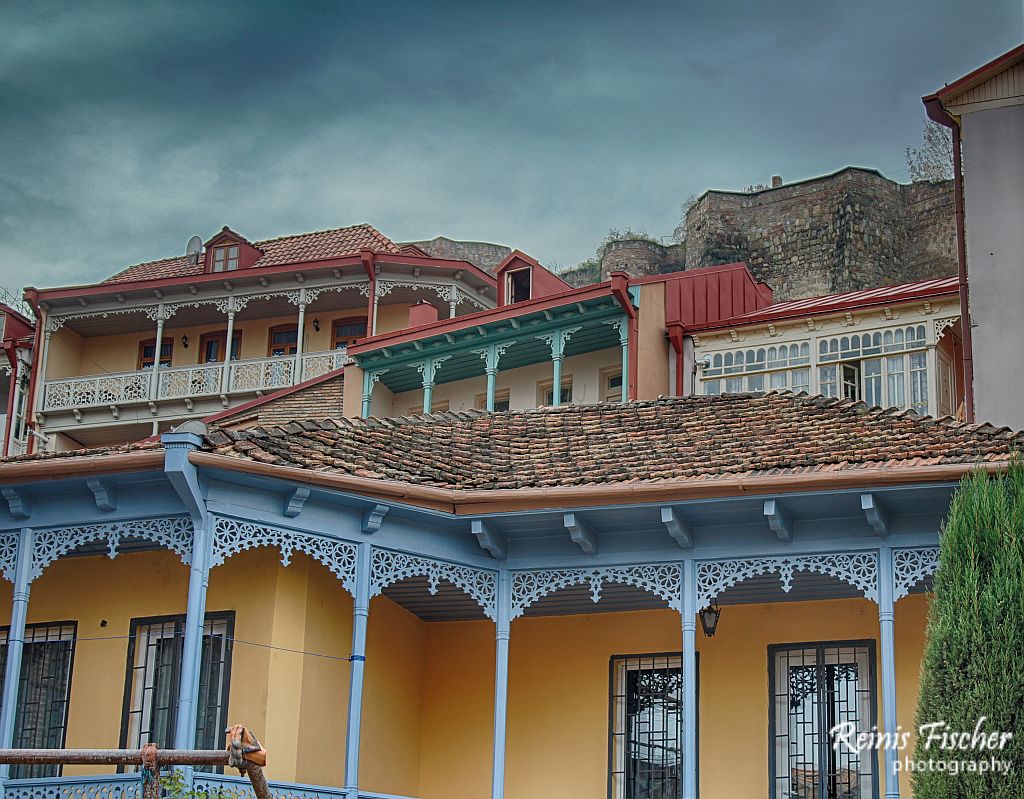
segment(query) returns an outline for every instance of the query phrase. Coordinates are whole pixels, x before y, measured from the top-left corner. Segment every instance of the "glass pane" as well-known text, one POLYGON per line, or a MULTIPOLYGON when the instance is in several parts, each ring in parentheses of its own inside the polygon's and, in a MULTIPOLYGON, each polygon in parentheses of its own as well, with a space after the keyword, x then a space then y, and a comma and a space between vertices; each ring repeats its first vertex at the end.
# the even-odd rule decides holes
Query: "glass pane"
POLYGON ((906 407, 904 366, 905 356, 887 356, 885 366, 887 378, 888 405, 894 407, 906 407))
POLYGON ((709 381, 704 381, 704 395, 717 395, 721 394, 721 381, 717 380, 713 380, 709 381))
POLYGON ((787 381, 788 373, 784 372, 774 372, 770 374, 769 381, 769 385, 771 389, 781 390, 787 388, 787 381))
POLYGON ((764 375, 761 374, 747 376, 747 390, 752 392, 757 391, 764 391, 764 375))
POLYGON ((864 399, 867 405, 873 407, 882 405, 882 366, 881 359, 870 359, 862 362, 864 386, 864 399))
POLYGON ((826 397, 836 397, 838 393, 837 366, 824 366, 819 368, 819 389, 821 394, 826 397))
POLYGON ((810 384, 810 369, 807 368, 793 370, 790 374, 791 376, 791 386, 793 391, 798 393, 802 391, 809 392, 810 384))

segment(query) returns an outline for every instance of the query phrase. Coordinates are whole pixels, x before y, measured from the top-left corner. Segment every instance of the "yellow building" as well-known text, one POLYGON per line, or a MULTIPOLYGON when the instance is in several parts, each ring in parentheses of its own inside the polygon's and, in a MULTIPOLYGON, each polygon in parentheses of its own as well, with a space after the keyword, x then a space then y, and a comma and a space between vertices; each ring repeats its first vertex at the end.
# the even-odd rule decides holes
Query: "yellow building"
MULTIPOLYGON (((909 796, 909 786, 895 778, 897 753, 835 749, 829 729, 846 722, 861 730, 911 727, 939 529, 957 479, 972 468, 1003 469, 1022 436, 832 399, 776 393, 694 397, 492 413, 472 411, 411 418, 321 421, 236 431, 187 425, 157 441, 90 452, 34 456, 0 464, 3 497, 0 560, 15 589, 6 595, 5 684, 0 746, 219 746, 225 723, 246 723, 269 751, 268 775, 284 797, 577 798, 788 796, 829 786, 849 797, 909 796)), ((139 796, 138 774, 71 766, 5 773, 7 798, 139 796)), ((236 776, 197 772, 189 776, 196 788, 249 794, 236 776)))

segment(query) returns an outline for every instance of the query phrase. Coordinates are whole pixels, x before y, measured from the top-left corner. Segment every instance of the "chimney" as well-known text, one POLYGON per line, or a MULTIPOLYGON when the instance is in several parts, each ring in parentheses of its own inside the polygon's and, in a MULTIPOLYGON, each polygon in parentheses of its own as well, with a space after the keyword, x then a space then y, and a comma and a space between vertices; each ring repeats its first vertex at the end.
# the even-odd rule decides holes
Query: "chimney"
POLYGON ((783 183, 782 177, 778 175, 773 175, 771 179, 771 187, 775 188, 782 187, 783 183))
POLYGON ((437 308, 423 299, 417 303, 410 306, 409 313, 409 327, 415 327, 432 323, 438 321, 439 316, 439 312, 437 308))

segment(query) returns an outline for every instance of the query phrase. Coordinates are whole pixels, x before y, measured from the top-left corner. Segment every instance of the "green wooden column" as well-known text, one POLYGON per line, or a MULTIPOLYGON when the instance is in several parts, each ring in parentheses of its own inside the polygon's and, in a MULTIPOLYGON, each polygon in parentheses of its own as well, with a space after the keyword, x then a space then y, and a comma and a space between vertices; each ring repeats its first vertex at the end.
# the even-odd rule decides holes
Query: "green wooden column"
POLYGON ((618 334, 621 351, 621 367, 622 373, 621 396, 621 402, 626 403, 629 398, 629 317, 624 315, 620 318, 604 322, 613 327, 618 334))
POLYGON ((486 397, 486 408, 489 412, 494 410, 496 389, 496 378, 500 358, 514 342, 499 343, 491 344, 486 347, 470 351, 484 359, 487 380, 486 397))
POLYGON ((411 366, 417 370, 422 376, 423 394, 423 413, 427 414, 431 413, 432 407, 432 398, 435 381, 436 372, 443 363, 451 358, 451 355, 446 355, 429 358, 422 361, 412 363, 411 366))
POLYGON ((583 326, 575 326, 558 329, 552 332, 539 335, 536 337, 548 343, 550 348, 553 365, 553 385, 552 389, 553 397, 552 403, 555 407, 560 406, 562 369, 565 346, 572 334, 580 330, 583 326))

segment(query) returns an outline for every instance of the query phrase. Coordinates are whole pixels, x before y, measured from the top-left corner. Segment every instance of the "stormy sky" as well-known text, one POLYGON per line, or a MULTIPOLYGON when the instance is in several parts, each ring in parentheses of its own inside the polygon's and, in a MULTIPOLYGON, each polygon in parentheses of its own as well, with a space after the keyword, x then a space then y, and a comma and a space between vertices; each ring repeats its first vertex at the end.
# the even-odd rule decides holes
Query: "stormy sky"
POLYGON ((874 167, 896 180, 907 180, 903 148, 919 142, 924 111, 919 98, 1024 40, 1021 0, 954 0, 583 2, 223 2, 4 2, 0 17, 0 282, 10 289, 98 281, 130 263, 179 254, 193 233, 206 238, 225 224, 254 239, 369 221, 396 241, 444 236, 509 243, 550 264, 567 266, 589 257, 610 227, 643 229, 659 237, 672 234, 683 199, 707 188, 740 189, 779 173, 789 182, 853 164, 874 167))

